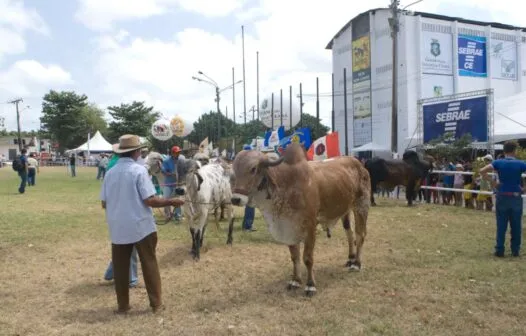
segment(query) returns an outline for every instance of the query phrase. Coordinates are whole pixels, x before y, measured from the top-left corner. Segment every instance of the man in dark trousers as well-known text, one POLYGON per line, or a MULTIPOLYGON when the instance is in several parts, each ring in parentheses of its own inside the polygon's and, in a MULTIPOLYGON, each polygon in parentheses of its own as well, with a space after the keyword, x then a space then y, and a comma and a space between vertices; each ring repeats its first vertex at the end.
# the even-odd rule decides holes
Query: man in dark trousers
POLYGON ((76 176, 76 161, 75 154, 72 154, 70 158, 70 162, 71 176, 74 177, 76 176))
POLYGON ((18 173, 21 179, 21 182, 18 190, 21 195, 25 192, 26 184, 27 186, 28 170, 27 151, 25 148, 21 150, 21 154, 19 158, 21 165, 21 167, 18 173))
POLYGON ((153 313, 159 312, 163 307, 161 292, 161 280, 156 256, 157 238, 157 231, 151 207, 158 207, 172 206, 179 207, 185 204, 183 200, 174 198, 164 199, 157 197, 155 188, 145 167, 136 163, 141 154, 141 150, 144 146, 137 135, 124 135, 119 138, 119 143, 114 146, 114 152, 120 156, 114 167, 107 173, 102 185, 100 197, 102 206, 105 210, 112 246, 112 257, 114 281, 118 307, 116 313, 127 313, 130 309, 129 300, 130 260, 134 246, 139 254, 144 281, 153 313))
POLYGON ((513 257, 518 257, 520 253, 522 234, 522 226, 523 204, 522 197, 521 176, 523 172, 526 172, 526 162, 515 159, 517 144, 514 142, 506 142, 504 145, 504 158, 496 160, 481 169, 480 172, 482 177, 494 184, 487 172, 496 171, 498 175, 499 182, 496 186, 496 219, 497 223, 495 253, 495 257, 504 257, 505 243, 505 239, 508 223, 510 224, 511 242, 511 253, 513 257))

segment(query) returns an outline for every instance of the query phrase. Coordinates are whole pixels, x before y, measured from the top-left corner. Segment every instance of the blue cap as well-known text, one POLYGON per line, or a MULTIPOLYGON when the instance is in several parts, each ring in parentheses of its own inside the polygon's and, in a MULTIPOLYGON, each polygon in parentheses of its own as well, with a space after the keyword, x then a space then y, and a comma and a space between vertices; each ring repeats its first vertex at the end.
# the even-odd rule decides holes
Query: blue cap
POLYGON ((252 150, 252 146, 250 145, 244 145, 243 150, 252 150))

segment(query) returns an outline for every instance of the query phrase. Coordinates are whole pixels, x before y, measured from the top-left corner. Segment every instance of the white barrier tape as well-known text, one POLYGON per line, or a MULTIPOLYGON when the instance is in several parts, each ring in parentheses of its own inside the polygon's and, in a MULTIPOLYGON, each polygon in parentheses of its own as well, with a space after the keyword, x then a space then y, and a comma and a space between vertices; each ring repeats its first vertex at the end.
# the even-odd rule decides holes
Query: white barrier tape
MULTIPOLYGON (((494 193, 490 191, 471 190, 452 188, 437 187, 425 186, 420 186, 421 189, 435 190, 448 191, 459 192, 466 193, 470 193, 488 195, 495 195, 494 193)), ((522 198, 526 198, 526 195, 521 195, 522 198)))
MULTIPOLYGON (((464 175, 474 175, 474 172, 456 171, 449 171, 437 170, 433 170, 429 172, 431 173, 429 174, 438 173, 438 174, 453 175, 457 174, 464 175)), ((497 175, 494 173, 488 173, 488 175, 497 175)), ((524 178, 526 177, 526 174, 524 174, 520 175, 524 178)))

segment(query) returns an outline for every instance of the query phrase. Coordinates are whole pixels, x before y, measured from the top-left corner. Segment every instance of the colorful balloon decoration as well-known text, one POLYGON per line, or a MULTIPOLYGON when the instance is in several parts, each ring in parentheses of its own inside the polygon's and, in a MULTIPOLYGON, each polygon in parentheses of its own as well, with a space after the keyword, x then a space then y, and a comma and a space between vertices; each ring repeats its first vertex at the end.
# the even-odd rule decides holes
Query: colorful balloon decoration
POLYGON ((173 134, 174 135, 178 137, 184 137, 191 133, 193 129, 193 124, 184 120, 181 116, 177 115, 170 120, 170 127, 173 134))
POLYGON ((291 129, 291 125, 293 129, 300 121, 300 111, 299 104, 294 101, 292 103, 292 113, 290 113, 290 101, 288 97, 283 97, 283 112, 280 111, 280 94, 274 94, 273 110, 272 107, 272 100, 270 95, 263 99, 260 105, 259 113, 261 122, 267 127, 276 129, 281 126, 281 119, 283 119, 283 125, 285 130, 291 129), (273 116, 274 122, 271 121, 273 116), (280 117, 283 113, 283 118, 280 117), (272 108, 273 113, 270 112, 272 108))
POLYGON ((172 138, 173 137, 173 133, 170 125, 170 121, 165 119, 159 119, 152 125, 151 132, 152 136, 158 140, 162 141, 166 141, 172 138))

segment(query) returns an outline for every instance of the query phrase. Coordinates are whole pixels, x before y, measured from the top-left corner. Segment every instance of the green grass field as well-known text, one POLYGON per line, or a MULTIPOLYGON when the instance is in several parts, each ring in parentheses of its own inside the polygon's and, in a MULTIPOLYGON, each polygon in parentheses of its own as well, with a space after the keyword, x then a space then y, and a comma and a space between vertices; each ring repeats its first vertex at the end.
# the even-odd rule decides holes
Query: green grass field
POLYGON ((127 316, 115 316, 116 301, 112 284, 101 279, 110 257, 110 246, 104 215, 98 199, 100 182, 95 180, 95 169, 81 168, 77 178, 68 177, 65 168, 42 168, 35 187, 29 187, 24 195, 17 194, 18 178, 9 166, 0 170, 0 335, 404 335, 524 335, 526 316, 526 266, 523 258, 495 259, 492 255, 494 240, 494 214, 430 204, 407 209, 403 202, 378 198, 379 206, 371 209, 361 273, 350 272, 344 267, 347 251, 345 235, 340 225, 333 230, 333 237, 329 240, 320 229, 315 252, 315 266, 318 294, 311 299, 304 297, 303 291, 287 292, 286 283, 292 270, 288 248, 273 242, 260 218, 256 222, 257 232, 243 233, 240 229, 242 211, 238 208, 233 247, 225 246, 227 222, 221 222, 221 232, 217 231, 212 221, 206 234, 204 251, 198 264, 189 256, 190 236, 184 223, 159 226, 159 242, 158 251, 166 310, 160 315, 151 315, 142 278, 138 287, 131 290, 132 313, 127 316))

